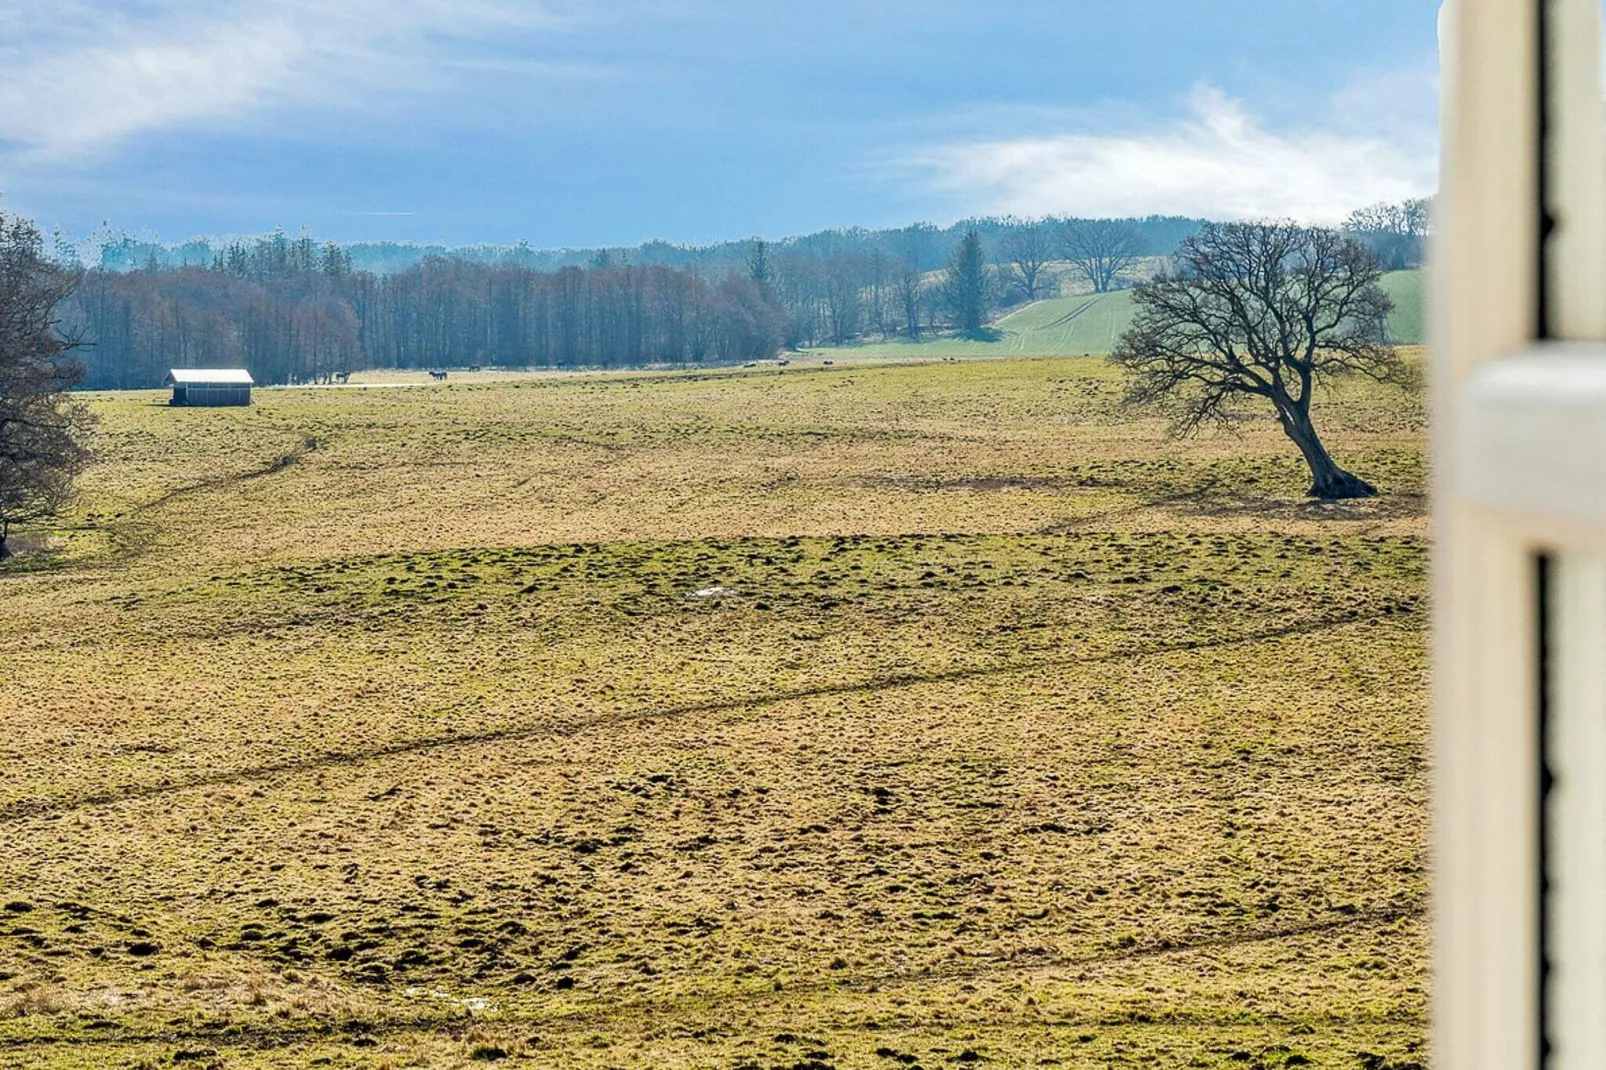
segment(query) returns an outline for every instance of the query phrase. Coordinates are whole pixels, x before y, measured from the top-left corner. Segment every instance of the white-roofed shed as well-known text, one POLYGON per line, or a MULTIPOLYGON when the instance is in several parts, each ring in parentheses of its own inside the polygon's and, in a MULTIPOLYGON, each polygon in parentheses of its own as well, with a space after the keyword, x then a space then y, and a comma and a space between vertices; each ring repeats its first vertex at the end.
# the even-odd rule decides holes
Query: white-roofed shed
POLYGON ((170 370, 165 381, 173 388, 172 405, 209 406, 250 405, 252 388, 254 381, 246 369, 215 369, 179 368, 170 370))

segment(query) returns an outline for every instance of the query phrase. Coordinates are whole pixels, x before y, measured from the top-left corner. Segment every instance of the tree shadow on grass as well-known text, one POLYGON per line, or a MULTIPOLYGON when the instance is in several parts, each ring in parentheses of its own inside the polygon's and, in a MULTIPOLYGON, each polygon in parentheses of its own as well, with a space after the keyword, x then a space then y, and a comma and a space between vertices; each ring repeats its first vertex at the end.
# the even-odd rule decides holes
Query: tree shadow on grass
POLYGON ((1287 494, 1268 491, 1258 492, 1243 486, 1217 485, 1211 492, 1168 503, 1174 511, 1201 518, 1246 517, 1265 520, 1297 520, 1370 521, 1409 519, 1425 516, 1427 508, 1427 496, 1420 491, 1382 489, 1377 496, 1366 498, 1327 500, 1296 494, 1287 494))
POLYGON ((1168 484, 1115 482, 1099 485, 1105 489, 1117 488, 1132 496, 1129 500, 1076 517, 1057 521, 1036 530, 1040 535, 1085 530, 1143 513, 1168 513, 1180 519, 1215 520, 1242 518, 1269 523, 1312 520, 1340 522, 1371 522, 1415 519, 1427 515, 1427 494, 1415 489, 1383 490, 1376 498, 1325 500, 1305 496, 1294 487, 1261 488, 1260 483, 1210 477, 1198 482, 1183 480, 1168 484))
POLYGON ((68 556, 62 546, 53 543, 47 536, 15 533, 6 541, 7 556, 0 557, 0 580, 13 576, 58 571, 66 566, 68 556))
POLYGON ((1004 338, 1005 332, 999 328, 991 327, 982 327, 977 329, 957 332, 956 337, 970 341, 991 343, 1000 341, 1004 338))

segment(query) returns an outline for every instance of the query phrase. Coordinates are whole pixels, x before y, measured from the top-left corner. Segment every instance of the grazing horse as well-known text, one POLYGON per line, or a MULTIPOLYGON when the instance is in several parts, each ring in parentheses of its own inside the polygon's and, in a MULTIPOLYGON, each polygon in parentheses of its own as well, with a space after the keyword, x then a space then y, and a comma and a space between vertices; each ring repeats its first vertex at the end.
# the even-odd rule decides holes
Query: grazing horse
POLYGON ((429 373, 432 379, 437 381, 446 380, 448 376, 447 372, 443 370, 430 370, 429 373))

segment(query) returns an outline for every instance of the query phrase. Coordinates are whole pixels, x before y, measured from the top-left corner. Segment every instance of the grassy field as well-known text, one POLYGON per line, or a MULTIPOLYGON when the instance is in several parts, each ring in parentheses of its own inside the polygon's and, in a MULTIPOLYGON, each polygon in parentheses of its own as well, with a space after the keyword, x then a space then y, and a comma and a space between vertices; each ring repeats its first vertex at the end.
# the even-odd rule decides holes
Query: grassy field
MULTIPOLYGON (((1102 295, 1088 294, 1039 301, 1008 314, 994 323, 986 338, 943 337, 914 342, 896 339, 837 349, 821 349, 813 352, 827 357, 846 352, 865 356, 923 358, 997 356, 1072 356, 1109 353, 1130 323, 1133 312, 1130 289, 1102 295)), ((1391 272, 1383 277, 1383 285, 1397 306, 1388 323, 1390 339, 1399 344, 1420 344, 1424 339, 1423 282, 1420 270, 1391 272)))
POLYGON ((1388 320, 1388 335, 1393 342, 1405 344, 1422 344, 1426 338, 1426 296, 1424 274, 1419 270, 1390 272, 1383 277, 1383 287, 1394 302, 1394 309, 1388 320))
POLYGON ((1119 384, 1106 362, 1078 357, 472 381, 417 389, 263 390, 250 410, 170 410, 154 392, 97 396, 100 460, 64 529, 0 572, 0 1067, 451 1067, 493 1065, 811 1070, 964 1066, 1415 1067, 1425 1061, 1425 482, 1419 400, 1376 387, 1348 387, 1317 412, 1339 459, 1386 490, 1373 502, 1310 504, 1298 459, 1269 422, 1182 444, 1118 407, 1119 384))

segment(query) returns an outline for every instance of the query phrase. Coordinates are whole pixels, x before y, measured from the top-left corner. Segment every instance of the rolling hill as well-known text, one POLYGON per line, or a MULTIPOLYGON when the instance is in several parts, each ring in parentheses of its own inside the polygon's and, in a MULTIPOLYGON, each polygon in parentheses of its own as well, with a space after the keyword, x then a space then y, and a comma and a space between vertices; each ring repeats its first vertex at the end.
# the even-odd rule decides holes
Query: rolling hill
MULTIPOLYGON (((856 355, 924 357, 991 356, 1059 356, 1107 353, 1130 323, 1133 309, 1130 290, 1100 295, 1083 295, 1042 300, 1011 312, 991 325, 991 339, 942 337, 919 342, 892 340, 842 348, 856 355)), ((1388 325, 1390 340, 1404 344, 1420 344, 1424 339, 1423 286, 1420 270, 1389 272, 1382 283, 1397 305, 1388 325)), ((820 350, 828 354, 843 350, 820 350)))
POLYGON ((1395 303, 1395 309, 1388 322, 1389 340, 1404 344, 1422 344, 1426 339, 1424 278, 1420 270, 1392 272, 1384 276, 1383 286, 1395 303))

